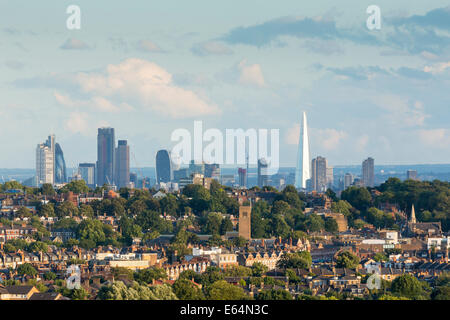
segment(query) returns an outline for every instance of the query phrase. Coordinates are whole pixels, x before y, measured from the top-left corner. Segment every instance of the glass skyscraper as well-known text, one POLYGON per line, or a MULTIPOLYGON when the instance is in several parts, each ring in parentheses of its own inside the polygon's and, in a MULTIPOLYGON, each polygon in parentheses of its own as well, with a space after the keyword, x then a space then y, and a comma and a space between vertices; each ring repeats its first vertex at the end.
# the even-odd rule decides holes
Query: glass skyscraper
POLYGON ((157 184, 162 183, 160 182, 166 183, 171 181, 171 161, 170 156, 167 150, 159 150, 156 155, 156 172, 157 178, 156 182, 157 184))
POLYGON ((295 187, 298 189, 305 189, 307 180, 311 178, 310 161, 309 139, 308 135, 306 114, 307 113, 303 112, 303 116, 302 123, 300 127, 300 134, 298 148, 298 154, 296 170, 295 177, 295 187))
POLYGON ((114 173, 115 151, 115 137, 114 128, 99 128, 98 133, 97 166, 97 185, 102 186, 105 184, 112 184, 114 181, 114 173))
POLYGON ((130 152, 129 147, 127 144, 127 140, 118 140, 118 146, 115 152, 116 156, 115 165, 115 175, 114 179, 115 183, 118 188, 128 187, 130 180, 130 152))
POLYGON ((55 183, 59 183, 61 184, 66 182, 67 180, 66 165, 63 152, 61 147, 58 142, 55 145, 55 183))

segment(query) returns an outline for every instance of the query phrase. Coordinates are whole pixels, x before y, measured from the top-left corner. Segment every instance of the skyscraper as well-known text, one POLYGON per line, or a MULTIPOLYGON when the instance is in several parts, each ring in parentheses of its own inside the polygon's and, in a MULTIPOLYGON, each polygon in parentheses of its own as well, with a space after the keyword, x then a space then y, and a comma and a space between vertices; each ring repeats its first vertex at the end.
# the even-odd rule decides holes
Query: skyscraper
POLYGON ((311 176, 310 163, 309 140, 308 135, 306 114, 307 113, 303 112, 303 119, 302 123, 300 127, 300 134, 298 148, 298 154, 296 170, 295 181, 295 187, 299 189, 306 189, 306 182, 311 176))
POLYGON ((78 171, 81 176, 81 177, 86 183, 89 187, 93 188, 95 185, 95 164, 93 163, 80 163, 79 165, 79 169, 78 171))
POLYGON ((97 185, 102 186, 105 184, 112 184, 114 181, 115 143, 115 139, 114 128, 99 128, 98 133, 97 166, 97 185))
POLYGON ((166 183, 170 182, 172 179, 172 171, 171 164, 172 166, 170 155, 168 151, 166 150, 159 150, 156 155, 156 182, 157 184, 162 183, 160 182, 166 183))
POLYGON ((313 159, 311 162, 311 189, 315 191, 322 192, 326 191, 327 185, 327 161, 324 157, 318 156, 319 157, 313 159))
POLYGON ((243 168, 239 168, 238 170, 239 182, 239 186, 242 187, 246 188, 247 186, 247 170, 243 168))
POLYGON ((258 160, 258 186, 261 187, 269 185, 269 181, 268 166, 266 159, 263 158, 258 160))
POLYGON ((50 135, 45 143, 38 144, 36 150, 36 172, 38 186, 46 183, 53 184, 55 183, 55 135, 50 135))
POLYGON ((370 157, 363 161, 362 166, 362 181, 365 187, 374 187, 374 159, 370 157))
POLYGON ((55 183, 57 183, 61 184, 67 182, 66 164, 65 161, 63 152, 61 147, 58 142, 55 145, 55 183))
POLYGON ((344 190, 348 188, 348 187, 352 185, 353 181, 353 175, 350 173, 346 173, 344 177, 344 190))
POLYGON ((118 140, 118 146, 115 152, 116 159, 115 160, 115 170, 114 179, 115 183, 118 188, 128 187, 130 180, 130 152, 129 147, 127 144, 127 140, 118 140))
POLYGON ((220 179, 221 172, 220 169, 220 165, 218 164, 207 164, 206 162, 205 167, 205 177, 216 179, 218 182, 220 179))

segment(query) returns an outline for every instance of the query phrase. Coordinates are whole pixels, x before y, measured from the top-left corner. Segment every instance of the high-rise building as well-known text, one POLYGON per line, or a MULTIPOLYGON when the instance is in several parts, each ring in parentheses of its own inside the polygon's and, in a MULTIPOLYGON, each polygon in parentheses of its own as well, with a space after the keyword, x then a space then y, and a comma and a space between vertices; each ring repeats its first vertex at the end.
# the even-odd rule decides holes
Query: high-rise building
POLYGON ((66 164, 65 161, 63 152, 61 147, 58 142, 55 145, 55 183, 57 183, 61 184, 67 182, 66 164))
POLYGON ((364 186, 369 187, 374 187, 375 183, 374 182, 374 159, 370 157, 363 161, 362 166, 362 181, 364 186))
POLYGON ((46 142, 37 145, 36 152, 36 173, 38 185, 47 184, 55 184, 55 135, 50 135, 46 142))
POLYGON ((416 170, 407 170, 406 179, 409 180, 418 180, 418 174, 416 170))
POLYGON ((263 158, 258 160, 258 186, 262 188, 263 187, 269 185, 269 178, 270 176, 268 171, 269 171, 268 165, 266 159, 263 158))
POLYGON ((127 144, 127 140, 118 140, 118 146, 115 151, 115 170, 114 179, 115 183, 118 188, 128 187, 130 180, 130 150, 127 144))
POLYGON ((331 188, 333 187, 334 179, 333 167, 327 167, 326 170, 326 182, 327 188, 331 188))
POLYGON ((303 119, 302 124, 300 127, 300 134, 298 148, 298 153, 296 170, 295 179, 295 187, 298 189, 305 189, 307 180, 311 178, 310 159, 309 140, 308 135, 306 114, 307 113, 303 112, 303 119))
POLYGON ((344 190, 351 186, 353 183, 353 175, 350 173, 346 173, 344 176, 344 190))
POLYGON ((157 184, 162 183, 160 182, 166 183, 170 182, 172 179, 172 165, 170 155, 168 151, 166 150, 159 150, 156 155, 156 182, 157 184))
POLYGON ((246 188, 247 186, 247 170, 243 168, 239 168, 238 170, 239 182, 239 186, 242 187, 246 188))
POLYGON ((212 178, 218 181, 220 180, 221 171, 220 170, 220 165, 218 164, 205 164, 205 177, 212 178))
POLYGON ((79 166, 78 172, 83 180, 85 181, 88 186, 92 188, 95 187, 95 164, 93 163, 80 163, 79 166))
POLYGON ((205 174, 205 165, 202 161, 202 163, 196 163, 195 160, 191 160, 191 161, 189 165, 189 171, 190 175, 197 173, 198 174, 205 174))
POLYGON ((327 162, 326 158, 319 156, 318 157, 313 159, 311 162, 311 189, 318 192, 322 192, 326 191, 327 187, 327 162))
POLYGON ((97 185, 102 186, 105 184, 113 184, 114 180, 114 173, 115 151, 115 137, 114 128, 99 128, 98 133, 97 164, 96 166, 97 170, 97 185))

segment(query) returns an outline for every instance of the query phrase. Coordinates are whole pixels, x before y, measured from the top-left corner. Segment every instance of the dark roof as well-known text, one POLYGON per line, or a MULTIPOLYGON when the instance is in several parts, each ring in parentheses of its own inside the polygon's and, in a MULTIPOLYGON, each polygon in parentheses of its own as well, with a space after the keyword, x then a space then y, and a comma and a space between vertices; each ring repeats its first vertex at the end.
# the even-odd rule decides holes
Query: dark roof
POLYGON ((25 286, 9 286, 5 288, 9 294, 27 294, 35 287, 33 286, 23 285, 25 286))
POLYGON ((46 292, 44 293, 34 293, 30 298, 30 300, 57 300, 63 298, 67 299, 69 298, 62 297, 59 293, 55 292, 46 292))

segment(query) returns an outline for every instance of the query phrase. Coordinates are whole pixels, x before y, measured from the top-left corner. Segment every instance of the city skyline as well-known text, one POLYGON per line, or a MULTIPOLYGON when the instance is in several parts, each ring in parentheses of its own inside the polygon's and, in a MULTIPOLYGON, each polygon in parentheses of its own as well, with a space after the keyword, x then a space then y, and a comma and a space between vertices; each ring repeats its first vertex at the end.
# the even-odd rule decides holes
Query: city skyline
POLYGON ((447 108, 450 97, 446 89, 449 79, 450 42, 447 34, 450 11, 445 1, 431 1, 413 5, 407 1, 379 1, 383 23, 380 30, 369 31, 366 27, 366 6, 344 1, 339 4, 325 0, 309 5, 287 0, 282 6, 272 2, 254 11, 251 4, 242 5, 242 15, 236 16, 233 1, 216 11, 209 3, 180 4, 181 11, 189 12, 196 22, 172 11, 169 4, 143 4, 139 10, 122 4, 110 4, 103 1, 79 3, 84 18, 79 31, 67 30, 65 23, 67 16, 64 4, 53 6, 45 2, 29 5, 33 9, 22 13, 21 1, 4 4, 4 12, 11 12, 0 23, 0 31, 3 37, 0 85, 0 143, 4 149, 14 151, 14 157, 0 156, 0 168, 33 168, 30 147, 39 142, 32 138, 47 135, 49 131, 58 136, 68 165, 96 159, 93 141, 98 127, 109 126, 120 130, 142 165, 154 165, 156 150, 170 149, 170 133, 177 128, 191 129, 194 120, 203 119, 205 126, 224 130, 228 128, 280 128, 280 166, 295 166, 299 131, 298 109, 308 112, 311 156, 323 155, 333 164, 355 164, 370 155, 380 163, 404 164, 411 163, 448 163, 450 158, 450 134, 447 108), (113 32, 104 28, 111 23, 101 14, 106 3, 113 21, 121 21, 113 32), (160 95, 159 85, 169 94, 160 95), (18 135, 32 139, 10 139, 18 135), (419 34, 429 34, 426 40, 419 34), (311 28, 303 29, 311 21, 311 28))

